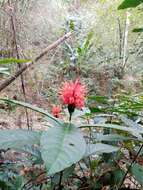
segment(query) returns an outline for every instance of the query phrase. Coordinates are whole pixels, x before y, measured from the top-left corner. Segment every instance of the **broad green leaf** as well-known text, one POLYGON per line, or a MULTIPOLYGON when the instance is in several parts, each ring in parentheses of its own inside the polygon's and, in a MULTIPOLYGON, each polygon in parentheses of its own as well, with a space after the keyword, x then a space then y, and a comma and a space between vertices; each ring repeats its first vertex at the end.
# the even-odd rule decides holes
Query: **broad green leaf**
POLYGON ((17 63, 23 63, 31 61, 31 60, 18 59, 14 58, 7 58, 3 59, 0 59, 0 64, 4 64, 17 63))
POLYGON ((134 164, 131 168, 131 173, 139 183, 143 185, 143 166, 142 166, 138 164, 134 164))
POLYGON ((133 29, 133 32, 137 32, 135 33, 139 32, 143 32, 143 28, 137 28, 133 29))
POLYGON ((97 154, 98 156, 98 154, 107 153, 115 152, 119 150, 119 148, 111 145, 101 143, 97 143, 95 144, 91 144, 87 145, 87 147, 85 155, 86 157, 89 156, 97 154))
MULTIPOLYGON (((40 146, 33 146, 28 145, 26 146, 22 149, 22 150, 32 156, 32 160, 34 161, 34 164, 39 164, 43 163, 43 160, 41 156, 40 146)), ((39 141, 38 145, 40 144, 40 143, 39 141)), ((38 140, 40 141, 40 139, 38 140)), ((41 133, 42 135, 42 132, 41 133)), ((41 139, 41 136, 40 137, 41 139)))
POLYGON ((40 133, 32 131, 24 130, 16 129, 18 130, 0 130, 0 149, 5 149, 9 148, 16 149, 22 149, 25 145, 29 145, 30 146, 34 144, 39 144, 40 142, 40 133))
POLYGON ((136 7, 142 3, 143 3, 143 0, 124 0, 120 6, 119 5, 118 10, 123 9, 129 8, 136 7))
POLYGON ((44 132, 41 138, 41 151, 42 157, 44 161, 49 175, 51 175, 63 170, 68 167, 82 159, 82 158, 85 153, 86 148, 86 144, 82 134, 81 133, 74 125, 65 123, 62 127, 57 127, 49 128, 48 131, 44 132))
POLYGON ((60 125, 61 124, 61 120, 60 122, 57 118, 54 117, 46 111, 43 109, 36 106, 32 105, 28 103, 18 101, 5 98, 0 98, 0 100, 8 103, 12 103, 17 105, 20 106, 25 107, 32 110, 40 113, 46 116, 57 123, 58 124, 60 125))

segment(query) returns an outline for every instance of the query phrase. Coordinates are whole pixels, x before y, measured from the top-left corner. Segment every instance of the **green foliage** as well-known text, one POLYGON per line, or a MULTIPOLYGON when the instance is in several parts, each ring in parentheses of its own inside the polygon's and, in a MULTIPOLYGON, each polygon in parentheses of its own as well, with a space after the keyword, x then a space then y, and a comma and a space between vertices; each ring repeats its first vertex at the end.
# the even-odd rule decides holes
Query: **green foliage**
POLYGON ((81 128, 85 128, 89 127, 93 128, 91 127, 95 128, 93 127, 98 128, 100 127, 110 129, 121 130, 122 131, 131 133, 131 134, 136 136, 136 133, 141 134, 143 134, 143 128, 141 127, 138 128, 134 127, 134 128, 122 126, 121 125, 109 124, 102 124, 98 123, 100 124, 86 125, 81 126, 81 128))
MULTIPOLYGON (((119 11, 121 9, 131 8, 134 8, 143 3, 143 0, 124 0, 124 2, 118 7, 119 11)), ((143 28, 135 28, 134 30, 133 28, 133 32, 138 33, 139 32, 143 32, 143 28)))
POLYGON ((7 58, 3 59, 0 59, 0 64, 5 64, 18 63, 23 63, 31 61, 31 60, 18 59, 12 58, 7 58))
POLYGON ((90 144, 87 146, 87 150, 85 156, 86 157, 93 155, 96 155, 106 153, 110 153, 115 152, 119 150, 119 148, 111 145, 100 143, 96 143, 94 144, 90 144))
MULTIPOLYGON (((124 34, 125 12, 116 10, 119 1, 117 0, 113 3, 109 0, 101 0, 96 3, 91 0, 87 1, 67 1, 65 8, 63 1, 45 1, 48 5, 48 12, 50 12, 50 7, 52 4, 52 14, 56 15, 51 20, 46 16, 46 12, 42 15, 41 3, 38 3, 37 10, 41 10, 40 17, 34 22, 34 26, 30 23, 31 15, 31 10, 28 11, 28 15, 21 24, 17 31, 21 32, 18 36, 20 46, 25 48, 23 53, 32 54, 44 47, 47 42, 51 41, 61 30, 61 25, 64 26, 64 32, 72 30, 73 34, 72 38, 64 43, 52 59, 55 64, 42 65, 38 65, 36 76, 40 72, 45 74, 44 81, 38 90, 44 97, 48 97, 52 96, 54 104, 57 100, 53 95, 57 93, 58 86, 61 82, 59 79, 75 77, 80 76, 87 86, 89 93, 87 104, 90 110, 86 112, 81 110, 72 117, 72 122, 66 123, 54 117, 46 110, 30 104, 14 100, 2 98, 0 100, 6 104, 20 106, 32 110, 45 117, 47 121, 47 129, 41 132, 21 130, 0 130, 0 188, 12 190, 31 190, 59 189, 60 179, 64 189, 103 189, 107 186, 111 189, 118 189, 128 166, 132 162, 135 150, 143 141, 143 122, 142 118, 143 104, 143 100, 142 96, 133 96, 129 94, 125 94, 115 95, 114 89, 114 84, 109 85, 110 99, 106 92, 102 92, 108 96, 100 96, 100 88, 104 82, 106 87, 109 79, 112 83, 116 79, 121 86, 121 82, 119 79, 123 77, 123 70, 120 71, 120 66, 122 62, 122 51, 119 57, 119 45, 123 50, 124 34), (9 148, 12 153, 15 149, 20 156, 16 162, 3 159, 9 148), (63 10, 62 18, 59 18, 60 23, 54 23, 54 19, 57 18, 57 5, 63 10), (35 37, 32 32, 25 36, 26 33, 30 31, 30 27, 37 31, 35 37), (45 25, 40 21, 43 15, 45 25), (49 83, 51 95, 47 86, 47 80, 49 83), (27 26, 28 30, 23 29, 22 25, 27 26), (39 44, 36 48, 31 46, 34 44, 39 44), (52 80, 56 87, 56 88, 51 85, 52 80), (69 19, 65 18, 65 15, 69 15, 69 19), (26 174, 25 169, 30 169, 26 174), (67 22, 65 27, 64 23, 65 19, 67 22), (26 42, 23 36, 27 37, 26 42), (103 68, 104 64, 108 67, 103 68), (59 81, 56 83, 55 78, 59 81), (42 41, 38 40, 42 37, 42 41), (27 43, 30 46, 26 47, 27 43), (28 23, 31 24, 29 28, 28 23)), ((141 22, 141 14, 139 17, 137 8, 130 18, 130 23, 128 45, 128 56, 137 54, 137 56, 131 58, 129 62, 133 73, 140 54, 141 59, 142 36, 136 41, 136 34, 130 32, 135 26, 138 20, 141 22)), ((130 174, 142 185, 142 166, 136 163, 131 166, 130 174)), ((22 0, 20 1, 13 1, 12 6, 16 6, 18 10, 14 16, 21 18, 23 14, 18 15, 29 4, 30 0, 22 0)), ((122 9, 139 6, 143 1, 124 0, 118 9, 122 9)), ((19 63, 25 63, 32 60, 21 60, 13 58, 2 59, 0 61, 0 65, 5 65, 19 63)), ((0 74, 9 74, 8 67, 0 67, 0 74)), ((1 26, 2 34, 7 35, 7 26, 1 26)), ((143 28, 137 28, 132 32, 142 32, 143 28)), ((35 10, 37 1, 32 7, 30 3, 30 9, 35 10)), ((47 59, 41 61, 48 63, 52 54, 47 59)), ((0 6, 7 1, 7 0, 0 1, 0 6)), ((68 116, 63 114, 63 116, 66 121, 68 116)), ((2 22, 9 22, 2 18, 2 22)), ((1 56, 5 54, 7 52, 1 52, 1 56)), ((6 13, 0 13, 0 18, 1 15, 6 13)), ((127 67, 125 71, 129 71, 127 67)), ((35 19, 37 14, 34 14, 35 19)))
POLYGON ((18 189, 16 190, 21 190, 23 182, 22 177, 17 175, 15 174, 17 173, 14 173, 7 171, 7 173, 0 172, 0 188, 8 190, 13 190, 18 189))
POLYGON ((125 137, 121 135, 115 134, 110 134, 104 135, 99 133, 99 135, 97 132, 96 139, 98 141, 102 141, 106 142, 104 141, 111 142, 118 142, 122 141, 135 140, 134 138, 129 137, 125 137))
POLYGON ((113 175, 113 180, 114 184, 119 185, 123 178, 125 174, 125 172, 120 169, 118 169, 114 171, 112 175, 113 175))
POLYGON ((143 3, 143 0, 124 0, 122 4, 118 7, 119 11, 120 9, 133 8, 131 7, 136 7, 142 3, 143 3))
POLYGON ((108 103, 108 97, 102 96, 97 96, 93 95, 95 96, 89 96, 88 99, 90 100, 94 100, 95 102, 102 103, 108 103))
POLYGON ((1 129, 0 134, 0 148, 3 149, 13 148, 16 149, 20 149, 24 148, 25 145, 33 146, 31 145, 35 144, 39 144, 40 142, 40 133, 32 131, 22 130, 18 130, 18 129, 16 130, 6 130, 2 131, 1 129))
POLYGON ((96 96, 89 97, 89 101, 93 102, 92 103, 92 104, 96 104, 96 107, 92 106, 90 106, 90 109, 92 113, 98 112, 101 113, 101 112, 108 113, 125 114, 129 116, 137 116, 142 109, 143 105, 143 101, 141 97, 136 97, 129 95, 123 94, 119 94, 121 95, 116 95, 116 96, 115 100, 110 98, 99 96, 100 97, 96 96))
POLYGON ((133 28, 133 32, 137 33, 138 32, 143 32, 143 28, 135 28, 134 30, 133 28))
POLYGON ((131 166, 131 172, 130 170, 131 173, 140 184, 143 185, 143 166, 142 166, 138 164, 133 164, 132 168, 131 166))
POLYGON ((89 51, 91 44, 92 46, 91 41, 93 37, 93 32, 90 32, 87 36, 82 45, 78 47, 77 48, 77 52, 79 57, 82 56, 86 56, 87 52, 88 51, 89 51))
POLYGON ((54 127, 50 129, 42 135, 41 140, 41 149, 42 157, 44 161, 49 175, 54 174, 65 169, 66 168, 79 161, 81 160, 85 152, 86 146, 86 145, 82 135, 76 127, 71 124, 64 124, 63 126, 59 127, 54 127))
POLYGON ((9 69, 5 67, 0 67, 0 74, 2 74, 9 75, 10 73, 9 74, 9 69))
MULTIPOLYGON (((89 101, 94 102, 101 108, 101 106, 107 106, 104 110, 103 115, 98 113, 98 118, 94 118, 95 124, 87 124, 75 125, 71 123, 65 123, 54 117, 46 111, 30 104, 8 99, 2 98, 0 100, 9 103, 15 104, 35 111, 45 116, 51 124, 51 127, 40 133, 32 131, 14 130, 8 130, 0 131, 0 147, 4 149, 10 148, 12 149, 16 149, 27 152, 31 155, 30 161, 32 165, 44 165, 46 170, 45 175, 48 176, 53 176, 50 188, 54 188, 58 186, 61 174, 59 172, 63 171, 63 184, 69 177, 64 177, 66 172, 68 172, 67 176, 72 177, 77 168, 79 162, 83 172, 90 171, 92 178, 86 183, 92 188, 101 187, 106 185, 110 185, 113 188, 117 187, 123 179, 124 174, 124 170, 121 170, 117 164, 124 156, 119 146, 121 141, 123 148, 131 150, 137 144, 143 141, 142 137, 143 131, 142 126, 136 123, 131 119, 124 115, 121 115, 118 109, 126 110, 127 107, 130 111, 134 109, 140 113, 142 104, 142 100, 141 96, 137 96, 133 97, 124 95, 119 98, 115 105, 115 101, 102 96, 89 97, 89 101), (110 169, 106 171, 102 165, 106 164, 110 169), (111 121, 113 116, 117 118, 115 121, 111 121), (114 102, 113 108, 110 103, 114 102), (110 106, 110 110, 106 108, 110 106)), ((141 171, 134 166, 131 171, 132 175, 141 183, 141 171)), ((94 112, 87 114, 85 113, 84 119, 87 117, 93 117, 94 112)), ((19 186, 24 182, 19 181, 19 186)), ((76 186, 81 187, 80 183, 76 186)))
MULTIPOLYGON (((17 59, 13 58, 5 58, 3 59, 4 58, 0 59, 0 65, 3 64, 1 65, 10 64, 14 64, 12 63, 16 64, 14 63, 20 63, 18 64, 24 63, 32 60, 17 59)), ((9 75, 10 75, 9 68, 5 67, 0 67, 0 74, 9 75)))
POLYGON ((58 124, 59 124, 62 122, 60 121, 54 117, 46 111, 44 109, 40 108, 39 108, 36 106, 26 103, 14 100, 12 100, 4 98, 0 98, 0 100, 5 102, 10 103, 21 106, 27 108, 28 108, 42 114, 43 115, 47 116, 47 118, 51 119, 49 120, 54 122, 58 124))

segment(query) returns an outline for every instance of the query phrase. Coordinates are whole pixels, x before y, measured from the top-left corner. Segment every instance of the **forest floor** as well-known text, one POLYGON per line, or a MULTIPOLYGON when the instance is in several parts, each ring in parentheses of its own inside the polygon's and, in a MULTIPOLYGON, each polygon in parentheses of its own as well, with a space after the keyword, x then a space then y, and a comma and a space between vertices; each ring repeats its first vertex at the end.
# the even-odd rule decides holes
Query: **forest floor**
MULTIPOLYGON (((0 129, 28 129, 27 120, 26 114, 23 112, 25 111, 21 112, 17 110, 16 112, 10 113, 9 114, 4 111, 1 111, 0 114, 1 115, 0 120, 0 129)), ((43 119, 40 115, 31 112, 27 112, 29 113, 28 116, 29 124, 32 129, 37 130, 46 130, 47 126, 45 125, 47 125, 47 121, 43 119)))

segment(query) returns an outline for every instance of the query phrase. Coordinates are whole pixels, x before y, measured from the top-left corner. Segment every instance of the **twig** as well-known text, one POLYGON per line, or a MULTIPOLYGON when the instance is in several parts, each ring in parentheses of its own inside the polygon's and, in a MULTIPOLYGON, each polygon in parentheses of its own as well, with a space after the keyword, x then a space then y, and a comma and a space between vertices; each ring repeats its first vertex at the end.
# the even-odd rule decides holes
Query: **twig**
MULTIPOLYGON (((34 183, 32 182, 36 180, 31 179, 29 180, 23 185, 22 189, 23 189, 29 185, 30 183, 34 183)), ((39 176, 43 175, 47 173, 44 171, 42 172, 36 176, 36 178, 41 177, 39 176)))
POLYGON ((38 61, 51 50, 54 49, 63 42, 71 36, 71 32, 68 33, 64 35, 64 36, 60 38, 56 41, 50 45, 41 53, 31 61, 28 62, 23 65, 22 66, 19 70, 14 73, 15 74, 9 77, 9 78, 5 80, 0 83, 0 92, 4 89, 9 85, 18 77, 28 68, 34 63, 38 61))
POLYGON ((79 161, 78 164, 80 169, 83 174, 83 176, 86 176, 84 171, 79 161))

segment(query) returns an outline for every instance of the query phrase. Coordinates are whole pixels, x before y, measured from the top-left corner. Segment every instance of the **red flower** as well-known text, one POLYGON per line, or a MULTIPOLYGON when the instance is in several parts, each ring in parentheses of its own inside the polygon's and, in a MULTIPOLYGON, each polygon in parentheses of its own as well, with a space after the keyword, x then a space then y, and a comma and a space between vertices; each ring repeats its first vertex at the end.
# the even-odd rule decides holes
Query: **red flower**
POLYGON ((63 86, 60 91, 60 97, 64 104, 69 105, 67 106, 72 106, 74 110, 74 108, 79 108, 81 109, 84 105, 86 92, 85 86, 81 85, 80 81, 78 80, 74 81, 76 82, 69 81, 71 82, 65 82, 63 85, 63 86))
POLYGON ((54 105, 53 105, 52 109, 52 113, 54 117, 59 118, 60 115, 59 115, 61 111, 61 107, 57 105, 58 106, 54 105))

